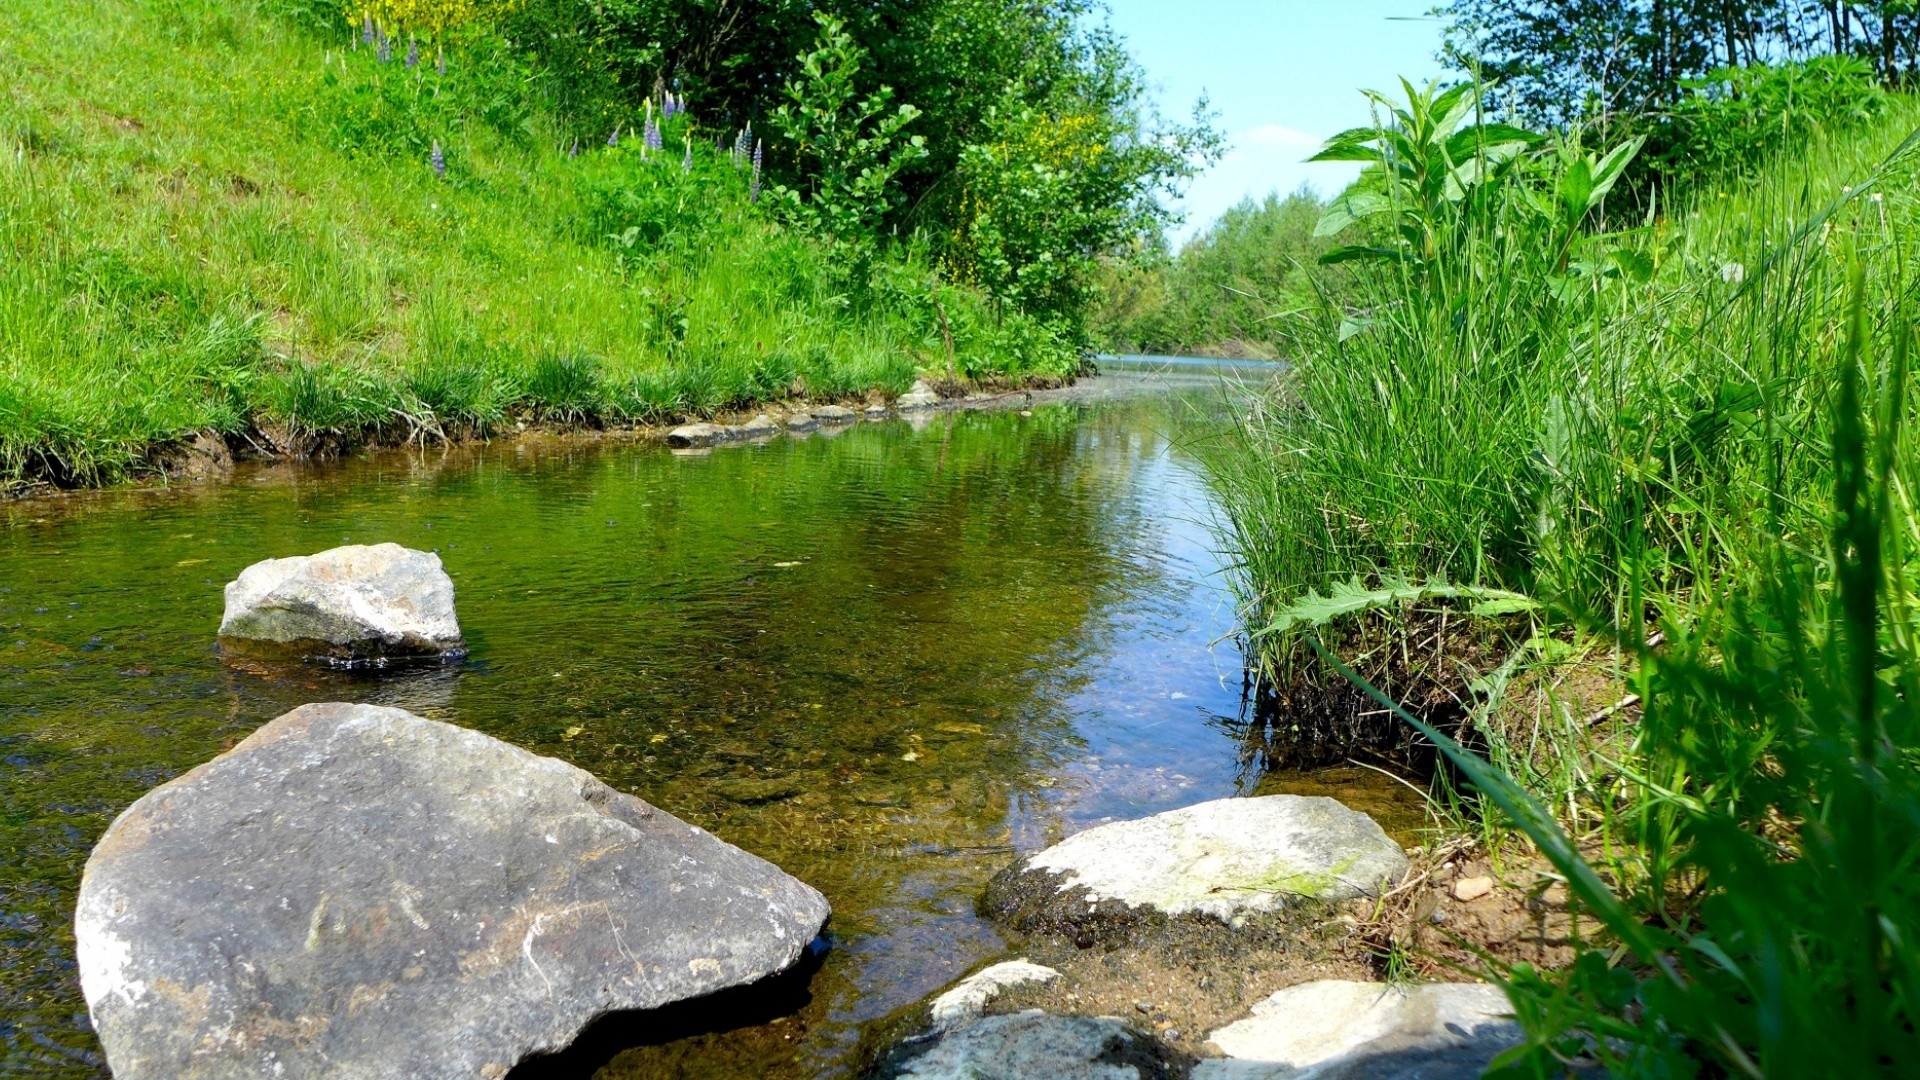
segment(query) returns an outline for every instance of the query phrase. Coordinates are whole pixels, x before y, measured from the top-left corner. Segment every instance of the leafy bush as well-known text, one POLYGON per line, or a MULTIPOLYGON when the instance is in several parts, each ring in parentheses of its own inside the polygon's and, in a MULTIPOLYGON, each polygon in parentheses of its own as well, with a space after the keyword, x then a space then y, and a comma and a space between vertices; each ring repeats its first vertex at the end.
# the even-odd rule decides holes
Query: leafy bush
POLYGON ((1705 77, 1683 83, 1684 91, 1663 121, 1652 121, 1656 147, 1648 160, 1656 175, 1685 189, 1750 174, 1776 152, 1801 144, 1817 130, 1845 131, 1869 123, 1885 111, 1889 99, 1873 68, 1863 60, 1846 56, 1824 56, 1801 62, 1720 69, 1705 77))

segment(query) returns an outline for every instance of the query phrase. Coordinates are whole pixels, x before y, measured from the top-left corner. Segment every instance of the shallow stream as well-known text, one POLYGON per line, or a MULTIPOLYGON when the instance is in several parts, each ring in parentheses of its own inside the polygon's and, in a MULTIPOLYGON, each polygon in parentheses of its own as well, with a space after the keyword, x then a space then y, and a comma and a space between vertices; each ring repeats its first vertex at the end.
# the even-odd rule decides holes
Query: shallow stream
POLYGON ((848 1076, 864 1029, 1011 947, 973 908, 982 883, 1015 856, 1088 825, 1255 790, 1331 790, 1404 831, 1419 813, 1401 788, 1367 773, 1262 778, 1238 737, 1243 672, 1201 482, 1187 448, 1210 433, 1229 399, 1219 380, 1130 370, 1076 399, 1016 410, 938 415, 689 455, 617 440, 529 438, 449 451, 382 452, 335 465, 244 467, 234 483, 0 504, 0 1077, 104 1077, 78 992, 69 923, 78 876, 92 842, 126 804, 302 702, 349 699, 401 706, 567 760, 776 863, 822 890, 834 905, 829 951, 776 1001, 741 999, 623 1032, 566 1067, 606 1077, 848 1076), (386 540, 439 552, 455 582, 472 657, 458 669, 386 676, 246 671, 223 663, 214 645, 224 583, 258 559, 386 540))

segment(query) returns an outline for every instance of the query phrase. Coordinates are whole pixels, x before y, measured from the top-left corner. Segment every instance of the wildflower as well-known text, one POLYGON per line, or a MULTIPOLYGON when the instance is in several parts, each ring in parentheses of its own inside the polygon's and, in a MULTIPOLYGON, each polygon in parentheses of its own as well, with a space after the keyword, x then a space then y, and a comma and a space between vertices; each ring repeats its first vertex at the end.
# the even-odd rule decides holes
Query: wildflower
POLYGON ((1740 262, 1728 262, 1722 266, 1720 273, 1721 278, 1724 283, 1736 285, 1741 284, 1745 277, 1745 268, 1740 262))
POLYGON ((405 62, 406 67, 410 69, 417 68, 420 61, 419 45, 417 39, 410 39, 409 46, 405 62))
POLYGON ((435 140, 432 145, 430 157, 430 163, 436 175, 444 177, 446 170, 446 161, 441 145, 435 140))
POLYGON ((444 50, 438 50, 436 66, 438 76, 445 77, 447 68, 446 59, 444 50))
POLYGON ((752 157, 752 171, 750 183, 749 202, 756 205, 760 194, 764 144, 756 141, 752 157))
POLYGON ((377 57, 380 63, 387 63, 392 59, 391 40, 383 31, 377 31, 377 39, 378 47, 377 57))
POLYGON ((644 144, 649 151, 659 151, 662 147, 662 138, 659 128, 650 116, 645 125, 643 136, 644 144))
POLYGON ((568 154, 569 159, 577 158, 579 153, 579 141, 576 137, 573 141, 568 154))
POLYGON ((617 147, 619 143, 620 125, 616 125, 606 144, 609 147, 617 147))
POLYGON ((682 167, 683 173, 690 173, 693 166, 693 157, 691 147, 691 134, 686 137, 685 144, 685 151, 683 156, 682 167))
POLYGON ((376 34, 374 22, 370 12, 365 16, 363 24, 362 44, 370 44, 374 43, 376 34))

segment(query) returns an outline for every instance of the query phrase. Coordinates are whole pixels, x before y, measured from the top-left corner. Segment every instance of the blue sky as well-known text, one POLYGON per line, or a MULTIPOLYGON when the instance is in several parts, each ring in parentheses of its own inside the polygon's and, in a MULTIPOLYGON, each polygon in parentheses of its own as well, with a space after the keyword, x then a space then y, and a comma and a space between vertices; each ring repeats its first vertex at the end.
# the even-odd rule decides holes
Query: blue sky
POLYGON ((1442 25, 1428 16, 1436 0, 1109 0, 1112 24, 1148 73, 1163 114, 1184 118, 1202 93, 1207 93, 1231 148, 1224 160, 1192 184, 1183 203, 1188 223, 1173 233, 1177 244, 1244 197, 1290 192, 1307 182, 1323 193, 1335 193, 1357 172, 1355 165, 1303 163, 1330 134, 1368 122, 1369 112, 1360 88, 1393 89, 1402 74, 1419 83, 1442 74, 1436 59, 1442 25))

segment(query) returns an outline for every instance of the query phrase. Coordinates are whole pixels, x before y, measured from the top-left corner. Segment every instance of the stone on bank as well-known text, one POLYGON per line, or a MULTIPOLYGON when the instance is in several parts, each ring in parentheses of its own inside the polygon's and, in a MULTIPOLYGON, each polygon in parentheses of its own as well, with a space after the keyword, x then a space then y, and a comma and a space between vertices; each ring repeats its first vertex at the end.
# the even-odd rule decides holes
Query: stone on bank
POLYGON ((1324 979, 1284 989, 1255 1005, 1247 1018, 1211 1033, 1210 1042, 1227 1057, 1202 1062, 1194 1071, 1194 1080, 1477 1080, 1496 1055, 1522 1040, 1504 993, 1495 986, 1475 983, 1408 986, 1324 979))
POLYGON ((219 634, 230 642, 248 642, 297 651, 316 651, 333 661, 359 662, 456 654, 462 650, 462 636, 455 612, 454 587, 437 555, 388 543, 370 546, 344 546, 313 555, 269 560, 250 566, 225 588, 225 611, 219 634))
POLYGON ((800 960, 829 915, 824 897, 778 868, 567 765, 473 732, 392 709, 331 703, 306 706, 265 725, 229 752, 142 797, 113 823, 88 860, 75 923, 83 992, 116 1080, 288 1077, 502 1078, 519 1060, 568 1045, 591 1020, 613 1011, 653 1008, 758 980, 800 960))

